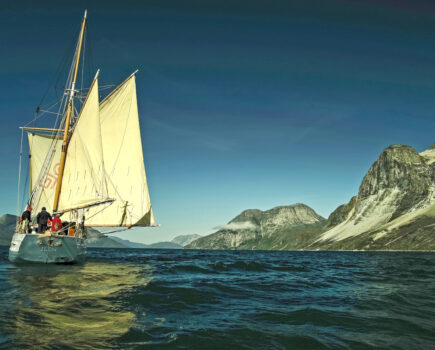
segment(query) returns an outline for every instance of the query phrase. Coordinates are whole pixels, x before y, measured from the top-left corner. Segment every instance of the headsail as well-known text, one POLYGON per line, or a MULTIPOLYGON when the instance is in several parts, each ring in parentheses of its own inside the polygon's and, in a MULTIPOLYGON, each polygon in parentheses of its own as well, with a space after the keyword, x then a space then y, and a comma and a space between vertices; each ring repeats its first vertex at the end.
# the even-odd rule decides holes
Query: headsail
POLYGON ((68 147, 60 193, 59 206, 58 211, 62 210, 94 203, 108 198, 104 168, 103 152, 101 138, 101 131, 99 111, 98 86, 98 80, 96 77, 90 89, 86 100, 72 132, 68 147))
POLYGON ((30 182, 31 199, 30 203, 33 208, 33 212, 38 213, 42 207, 46 207, 48 211, 52 212, 55 191, 56 187, 62 142, 62 138, 48 135, 34 133, 28 132, 29 150, 30 182))
POLYGON ((87 226, 154 226, 155 222, 149 195, 143 156, 137 105, 135 76, 133 75, 110 94, 100 105, 101 134, 108 193, 108 197, 116 200, 109 207, 93 216, 89 215, 86 222, 87 226))

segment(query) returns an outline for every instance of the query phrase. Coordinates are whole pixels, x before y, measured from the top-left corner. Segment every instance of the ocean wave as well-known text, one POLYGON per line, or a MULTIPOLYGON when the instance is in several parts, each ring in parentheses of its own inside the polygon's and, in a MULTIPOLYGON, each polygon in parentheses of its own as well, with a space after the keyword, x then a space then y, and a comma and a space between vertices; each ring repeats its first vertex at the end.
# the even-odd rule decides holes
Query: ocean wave
POLYGON ((267 270, 268 269, 268 265, 263 263, 259 263, 254 261, 250 261, 238 260, 234 262, 225 262, 219 261, 212 264, 211 267, 216 271, 225 271, 235 269, 233 270, 251 271, 255 271, 262 272, 267 270))
POLYGON ((306 252, 224 251, 118 250, 90 249, 88 262, 80 266, 57 266, 43 265, 15 266, 6 262, 7 248, 0 250, 0 348, 11 349, 190 349, 403 349, 434 349, 433 322, 435 315, 435 254, 399 253, 306 252))

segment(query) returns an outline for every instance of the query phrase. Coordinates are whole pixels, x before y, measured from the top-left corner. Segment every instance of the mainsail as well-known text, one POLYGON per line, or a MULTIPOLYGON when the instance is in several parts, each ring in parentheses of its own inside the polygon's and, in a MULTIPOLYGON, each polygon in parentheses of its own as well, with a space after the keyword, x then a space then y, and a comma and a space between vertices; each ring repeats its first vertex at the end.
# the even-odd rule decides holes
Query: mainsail
MULTIPOLYGON (((155 222, 149 195, 143 156, 138 113, 136 91, 135 75, 134 74, 112 92, 100 105, 101 133, 108 197, 116 200, 108 208, 87 216, 86 226, 154 226, 155 222)), ((95 207, 94 212, 99 210, 95 207)))

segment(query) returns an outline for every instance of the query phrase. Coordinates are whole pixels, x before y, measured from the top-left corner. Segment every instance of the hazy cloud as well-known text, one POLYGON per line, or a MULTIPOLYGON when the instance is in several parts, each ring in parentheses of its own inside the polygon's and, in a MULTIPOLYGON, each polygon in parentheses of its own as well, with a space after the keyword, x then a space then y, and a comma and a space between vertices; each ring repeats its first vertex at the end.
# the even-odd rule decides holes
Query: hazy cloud
POLYGON ((223 229, 234 230, 247 229, 251 229, 255 228, 255 226, 252 222, 248 221, 244 222, 235 222, 224 225, 217 226, 215 229, 223 229))

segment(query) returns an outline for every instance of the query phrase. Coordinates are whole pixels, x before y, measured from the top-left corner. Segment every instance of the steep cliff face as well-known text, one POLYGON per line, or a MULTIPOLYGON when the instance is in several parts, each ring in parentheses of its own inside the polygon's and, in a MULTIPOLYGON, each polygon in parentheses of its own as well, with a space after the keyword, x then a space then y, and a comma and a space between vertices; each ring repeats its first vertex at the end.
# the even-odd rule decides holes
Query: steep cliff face
POLYGON ((428 165, 425 159, 409 146, 397 145, 392 145, 383 151, 377 160, 368 171, 361 184, 358 195, 359 200, 356 209, 356 215, 364 216, 364 212, 366 209, 365 202, 373 202, 373 199, 380 200, 385 200, 386 197, 393 195, 395 199, 390 208, 394 210, 391 217, 391 220, 405 213, 412 208, 424 207, 428 202, 434 178, 432 166, 428 165))
MULTIPOLYGON (((425 226, 432 216, 432 209, 434 202, 435 165, 432 154, 433 148, 419 154, 409 146, 399 145, 392 145, 384 150, 365 176, 360 186, 358 194, 355 200, 353 213, 346 218, 342 215, 337 215, 318 240, 310 248, 331 249, 393 249, 399 242, 393 244, 389 242, 397 238, 399 234, 403 232, 403 227, 411 224, 414 229, 419 225, 416 221, 424 217, 425 226)), ((411 247, 407 249, 416 249, 416 247, 411 247)))
POLYGON ((196 240, 186 246, 186 248, 195 249, 293 249, 313 240, 316 234, 320 232, 324 224, 325 219, 319 215, 311 208, 303 204, 297 204, 289 206, 281 206, 265 211, 254 209, 247 210, 243 212, 226 225, 221 226, 219 231, 196 240))

